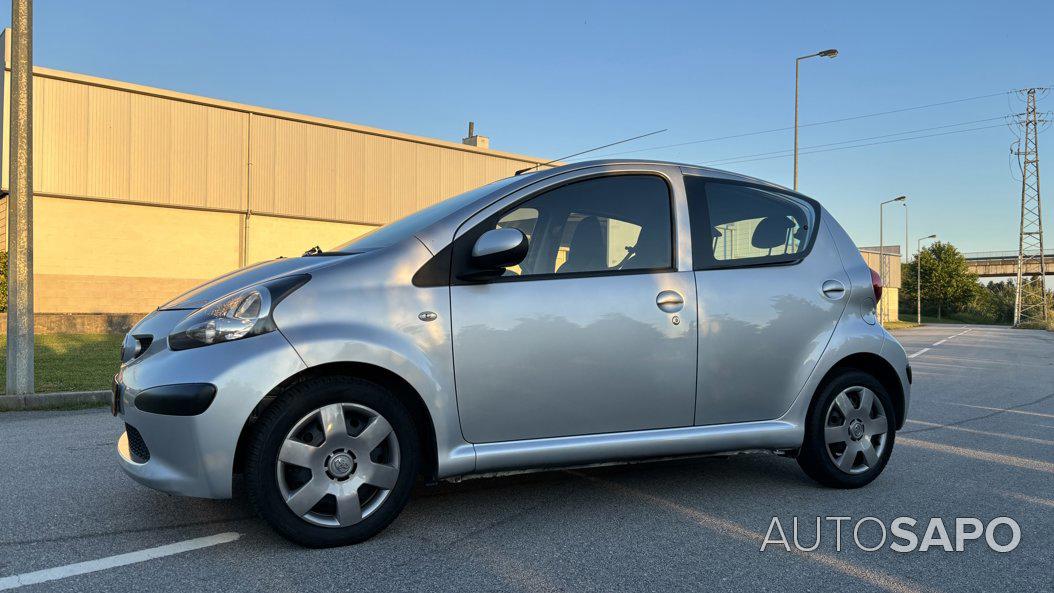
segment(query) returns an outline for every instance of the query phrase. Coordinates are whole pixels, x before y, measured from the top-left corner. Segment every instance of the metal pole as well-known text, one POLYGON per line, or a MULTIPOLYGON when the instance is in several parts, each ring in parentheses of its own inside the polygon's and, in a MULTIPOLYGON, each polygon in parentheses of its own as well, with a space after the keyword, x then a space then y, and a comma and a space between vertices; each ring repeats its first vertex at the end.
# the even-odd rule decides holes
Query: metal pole
MULTIPOLYGON (((879 275, 881 276, 883 284, 887 281, 886 275, 884 271, 885 260, 884 247, 884 222, 883 218, 884 210, 884 202, 880 206, 880 235, 879 258, 879 275)), ((884 323, 884 306, 879 304, 879 322, 880 324, 884 323)))
MULTIPOLYGON (((888 280, 888 274, 886 270, 886 255, 884 251, 884 205, 895 202, 902 202, 906 203, 907 195, 902 195, 880 203, 880 236, 879 259, 879 274, 881 277, 884 285, 888 280)), ((886 305, 875 304, 878 310, 880 322, 887 321, 889 316, 885 314, 886 305)))
POLYGON ((929 239, 935 239, 937 235, 931 235, 917 239, 916 261, 917 277, 916 289, 917 299, 917 324, 921 326, 921 241, 929 239))
MULTIPOLYGON (((1038 132, 1033 135, 1033 145, 1035 160, 1035 192, 1036 218, 1038 239, 1039 267, 1039 292, 1042 305, 1042 318, 1045 324, 1051 321, 1050 313, 1048 309, 1046 289, 1046 253, 1044 249, 1042 210, 1040 196, 1040 178, 1038 148, 1038 132)), ((1033 112, 1035 112, 1035 93, 1033 93, 1033 112)), ((1048 325, 1047 329, 1054 329, 1048 325)))
POLYGON ((797 58, 795 62, 795 90, 794 113, 794 139, 793 162, 793 190, 797 192, 798 186, 798 113, 799 91, 799 65, 802 58, 797 58))
POLYGON ((909 221, 908 204, 905 200, 904 205, 905 223, 905 227, 904 237, 905 239, 903 249, 904 249, 903 258, 903 263, 907 263, 909 255, 909 235, 908 231, 909 227, 909 221))
POLYGON ((1026 122, 1024 133, 1025 150, 1019 153, 1019 159, 1024 156, 1021 161, 1022 173, 1022 194, 1020 207, 1019 230, 1019 245, 1016 275, 1015 307, 1013 321, 1013 326, 1017 327, 1021 322, 1021 313, 1023 301, 1023 272, 1025 256, 1026 214, 1026 199, 1028 186, 1026 168, 1028 164, 1027 148, 1029 141, 1030 128, 1026 122))
POLYGON ((916 254, 917 282, 916 286, 917 300, 917 325, 921 325, 921 241, 921 237, 918 241, 916 254))
POLYGON ((8 234, 9 250, 8 275, 8 323, 6 388, 9 395, 26 395, 34 392, 33 244, 32 231, 33 212, 32 193, 32 0, 12 0, 12 39, 10 115, 10 149, 8 234))
POLYGON ((798 126, 799 84, 799 66, 801 60, 816 57, 835 58, 838 54, 837 49, 828 49, 818 52, 796 58, 795 63, 795 86, 794 109, 794 139, 793 162, 793 188, 796 192, 798 188, 798 126))

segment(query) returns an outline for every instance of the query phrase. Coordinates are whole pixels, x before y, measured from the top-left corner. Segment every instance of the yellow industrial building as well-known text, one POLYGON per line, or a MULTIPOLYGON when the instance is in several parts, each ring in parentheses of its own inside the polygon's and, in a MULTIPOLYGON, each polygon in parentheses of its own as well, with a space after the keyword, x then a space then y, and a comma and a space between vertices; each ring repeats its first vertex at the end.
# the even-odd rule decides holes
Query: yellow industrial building
MULTIPOLYGON (((484 137, 471 136, 461 144, 55 70, 36 66, 33 85, 34 305, 37 315, 80 313, 141 314, 203 281, 251 263, 280 256, 295 256, 314 246, 331 248, 375 227, 446 198, 548 160, 490 150, 484 137)), ((10 77, 10 31, 3 32, 3 137, 0 143, 2 186, 8 188, 10 77)), ((7 198, 0 200, 0 240, 6 246, 7 198)), ((885 302, 896 312, 895 294, 885 302)))
MULTIPOLYGON (((442 199, 506 176, 544 160, 455 143, 38 67, 34 69, 34 307, 38 313, 146 313, 165 300, 205 280, 257 261, 299 254, 313 246, 333 247, 373 228, 442 199)), ((10 67, 10 33, 3 33, 4 46, 2 184, 8 187, 10 67)), ((6 199, 0 209, 6 245, 6 199)))
POLYGON ((886 246, 880 250, 878 247, 861 247, 860 251, 867 265, 876 271, 884 271, 883 279, 884 289, 882 298, 878 305, 878 314, 883 321, 898 321, 899 301, 899 291, 901 287, 902 276, 900 246, 886 246), (885 259, 884 270, 881 264, 881 258, 885 259))

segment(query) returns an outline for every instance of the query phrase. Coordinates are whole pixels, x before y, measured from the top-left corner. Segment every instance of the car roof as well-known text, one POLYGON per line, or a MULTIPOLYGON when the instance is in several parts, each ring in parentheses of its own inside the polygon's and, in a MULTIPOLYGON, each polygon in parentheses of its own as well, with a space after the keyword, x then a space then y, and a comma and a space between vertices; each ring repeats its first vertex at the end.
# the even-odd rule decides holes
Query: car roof
POLYGON ((620 165, 635 165, 673 167, 681 169, 684 174, 714 177, 762 185, 786 191, 793 191, 788 188, 768 181, 737 173, 720 169, 687 163, 647 159, 594 159, 559 165, 550 169, 540 170, 550 174, 554 172, 560 173, 599 166, 620 165))
MULTIPOLYGON (((510 183, 502 183, 494 191, 507 195, 547 178, 565 173, 592 168, 616 165, 640 165, 644 168, 677 168, 685 175, 696 175, 760 185, 798 195, 793 191, 773 183, 736 173, 696 165, 666 161, 639 159, 597 159, 557 165, 547 168, 524 172, 512 178, 506 178, 510 183)), ((434 253, 446 246, 456 230, 464 221, 477 211, 494 200, 494 193, 485 193, 453 212, 429 225, 415 235, 426 247, 434 253)))

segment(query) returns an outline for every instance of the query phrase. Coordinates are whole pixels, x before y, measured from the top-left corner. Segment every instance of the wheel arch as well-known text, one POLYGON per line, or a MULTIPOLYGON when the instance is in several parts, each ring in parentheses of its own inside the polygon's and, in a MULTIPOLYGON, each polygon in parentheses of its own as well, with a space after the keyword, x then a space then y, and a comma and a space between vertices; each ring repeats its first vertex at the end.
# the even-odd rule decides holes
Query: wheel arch
POLYGON ((247 419, 241 430, 236 446, 234 462, 234 472, 238 474, 243 466, 249 437, 257 420, 265 410, 286 392, 292 386, 307 380, 327 376, 344 376, 367 380, 379 384, 387 389, 406 406, 417 428, 421 454, 421 465, 420 472, 427 481, 436 480, 438 465, 437 441, 432 417, 422 397, 410 383, 393 371, 373 364, 358 362, 331 362, 307 368, 290 377, 281 383, 264 396, 247 419))
POLYGON ((898 374, 892 365, 880 355, 869 352, 858 352, 847 356, 841 359, 829 369, 820 382, 815 393, 817 394, 832 380, 839 374, 847 370, 855 370, 867 373, 879 381, 889 394, 893 401, 896 429, 900 430, 905 422, 906 410, 906 401, 904 389, 898 374))

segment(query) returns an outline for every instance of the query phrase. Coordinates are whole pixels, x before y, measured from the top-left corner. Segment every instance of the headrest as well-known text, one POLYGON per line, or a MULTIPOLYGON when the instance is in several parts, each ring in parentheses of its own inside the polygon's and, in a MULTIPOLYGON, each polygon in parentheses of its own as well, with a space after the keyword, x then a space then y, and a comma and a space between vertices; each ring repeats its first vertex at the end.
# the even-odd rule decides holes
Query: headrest
POLYGON ((773 216, 764 218, 755 229, 751 239, 751 243, 753 247, 761 249, 770 249, 784 245, 787 240, 787 231, 794 226, 794 222, 786 216, 773 216))

